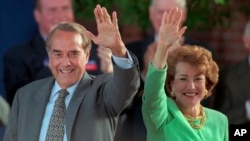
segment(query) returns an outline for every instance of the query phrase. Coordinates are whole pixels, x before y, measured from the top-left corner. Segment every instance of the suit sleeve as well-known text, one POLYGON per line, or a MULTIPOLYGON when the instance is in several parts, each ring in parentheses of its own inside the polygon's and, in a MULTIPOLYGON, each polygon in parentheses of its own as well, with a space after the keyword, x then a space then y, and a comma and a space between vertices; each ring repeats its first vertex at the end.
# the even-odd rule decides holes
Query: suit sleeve
POLYGON ((119 114, 131 103, 139 88, 140 82, 140 76, 137 58, 131 53, 130 54, 133 60, 132 68, 125 69, 118 66, 113 62, 114 67, 114 71, 112 79, 109 80, 104 89, 104 99, 107 106, 115 116, 119 114))
POLYGON ((142 99, 143 102, 142 107, 142 111, 144 122, 147 128, 147 129, 154 130, 154 131, 159 129, 164 123, 164 122, 167 118, 168 114, 168 110, 167 95, 166 95, 164 87, 166 78, 167 67, 163 69, 159 70, 155 69, 150 62, 148 72, 145 80, 144 93, 142 99))

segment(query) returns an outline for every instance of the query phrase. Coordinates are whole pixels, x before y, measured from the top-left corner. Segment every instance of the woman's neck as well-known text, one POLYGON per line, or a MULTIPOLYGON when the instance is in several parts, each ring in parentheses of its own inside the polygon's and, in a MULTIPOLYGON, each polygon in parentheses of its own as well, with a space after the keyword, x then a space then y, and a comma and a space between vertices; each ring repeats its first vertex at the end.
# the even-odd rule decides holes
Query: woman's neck
POLYGON ((202 107, 200 104, 192 107, 187 107, 189 108, 185 107, 181 106, 183 107, 179 107, 183 114, 184 115, 190 117, 197 118, 195 117, 200 117, 202 114, 202 107))

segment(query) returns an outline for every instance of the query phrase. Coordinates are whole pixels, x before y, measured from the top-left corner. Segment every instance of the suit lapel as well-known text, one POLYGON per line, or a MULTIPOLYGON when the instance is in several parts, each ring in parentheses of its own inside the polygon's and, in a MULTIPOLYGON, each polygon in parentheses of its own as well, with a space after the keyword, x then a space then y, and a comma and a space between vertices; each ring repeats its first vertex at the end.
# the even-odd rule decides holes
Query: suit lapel
POLYGON ((183 132, 185 132, 185 134, 189 134, 192 139, 192 140, 196 141, 200 141, 203 140, 201 135, 197 132, 195 131, 197 130, 193 129, 185 118, 184 116, 177 105, 176 104, 173 99, 169 98, 166 100, 168 101, 168 105, 171 105, 171 109, 169 109, 171 113, 174 116, 172 117, 177 117, 173 120, 176 120, 171 122, 176 122, 176 124, 180 124, 180 123, 184 126, 179 126, 182 127, 183 132))
POLYGON ((27 114, 31 114, 26 117, 32 117, 32 119, 25 119, 28 120, 28 124, 31 126, 27 126, 27 132, 29 133, 30 137, 34 137, 33 141, 34 140, 38 140, 38 138, 36 138, 40 136, 40 131, 42 124, 43 119, 46 108, 47 103, 49 99, 54 80, 51 76, 49 79, 46 79, 44 85, 42 86, 41 87, 40 91, 37 91, 37 93, 33 95, 33 100, 29 107, 28 107, 30 112, 27 114))
POLYGON ((74 124, 75 118, 77 114, 79 107, 83 100, 89 92, 91 86, 92 78, 85 72, 84 76, 81 80, 74 93, 73 94, 72 98, 68 106, 65 119, 66 119, 66 129, 68 141, 69 139, 70 141, 72 129, 74 124))

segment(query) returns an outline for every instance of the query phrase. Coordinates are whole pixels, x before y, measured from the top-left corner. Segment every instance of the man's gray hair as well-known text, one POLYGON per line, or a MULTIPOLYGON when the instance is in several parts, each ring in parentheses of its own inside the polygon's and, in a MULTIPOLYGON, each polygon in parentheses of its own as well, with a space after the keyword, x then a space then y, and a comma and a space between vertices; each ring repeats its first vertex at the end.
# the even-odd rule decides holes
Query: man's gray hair
MULTIPOLYGON (((179 6, 185 8, 186 6, 186 0, 176 0, 179 4, 179 6)), ((157 0, 151 0, 151 6, 154 5, 157 0)))

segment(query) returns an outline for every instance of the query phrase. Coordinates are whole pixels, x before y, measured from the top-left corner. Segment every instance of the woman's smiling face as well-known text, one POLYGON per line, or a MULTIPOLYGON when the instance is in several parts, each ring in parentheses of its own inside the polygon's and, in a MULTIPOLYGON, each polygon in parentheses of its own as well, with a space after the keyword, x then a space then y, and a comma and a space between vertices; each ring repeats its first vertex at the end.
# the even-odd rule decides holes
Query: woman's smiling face
POLYGON ((171 84, 173 94, 174 94, 176 99, 176 103, 181 106, 188 107, 192 107, 196 105, 199 105, 201 101, 204 97, 206 93, 206 79, 205 75, 200 72, 200 69, 197 67, 188 63, 183 62, 179 62, 176 66, 176 72, 173 80, 171 84))

